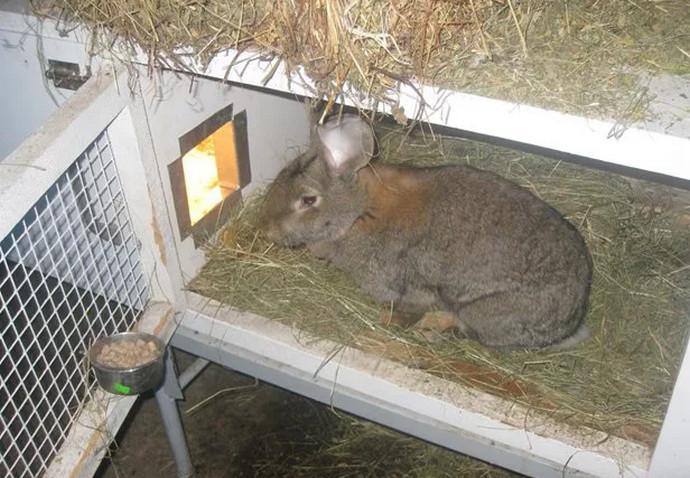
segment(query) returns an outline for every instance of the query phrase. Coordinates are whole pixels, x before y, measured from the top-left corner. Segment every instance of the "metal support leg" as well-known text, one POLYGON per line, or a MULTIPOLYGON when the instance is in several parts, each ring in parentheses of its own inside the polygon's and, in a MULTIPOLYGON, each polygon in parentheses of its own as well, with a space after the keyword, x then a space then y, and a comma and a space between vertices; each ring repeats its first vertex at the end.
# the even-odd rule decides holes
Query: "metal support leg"
POLYGON ((198 358, 181 373, 178 378, 179 388, 184 389, 211 363, 207 360, 202 358, 198 358))
POLYGON ((194 471, 177 403, 177 400, 183 398, 182 391, 179 385, 172 357, 171 349, 166 355, 166 373, 164 383, 155 393, 166 434, 173 454, 177 469, 177 474, 178 478, 190 478, 194 476, 194 471))

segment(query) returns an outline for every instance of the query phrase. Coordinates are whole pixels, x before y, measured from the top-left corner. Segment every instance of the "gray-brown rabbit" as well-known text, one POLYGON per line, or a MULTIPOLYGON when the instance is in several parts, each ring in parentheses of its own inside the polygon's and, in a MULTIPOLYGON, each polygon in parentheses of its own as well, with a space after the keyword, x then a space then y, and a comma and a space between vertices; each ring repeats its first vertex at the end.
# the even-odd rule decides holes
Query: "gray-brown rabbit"
POLYGON ((371 161, 376 145, 371 128, 357 116, 349 115, 317 127, 313 147, 284 168, 269 189, 264 206, 264 224, 270 239, 285 246, 306 245, 313 254, 328 260, 351 275, 364 290, 379 301, 393 306, 395 313, 420 320, 426 312, 441 309, 465 335, 491 347, 518 347, 571 346, 589 335, 584 321, 592 273, 591 257, 581 236, 558 212, 526 190, 494 174, 464 166, 418 168, 395 166, 371 161))

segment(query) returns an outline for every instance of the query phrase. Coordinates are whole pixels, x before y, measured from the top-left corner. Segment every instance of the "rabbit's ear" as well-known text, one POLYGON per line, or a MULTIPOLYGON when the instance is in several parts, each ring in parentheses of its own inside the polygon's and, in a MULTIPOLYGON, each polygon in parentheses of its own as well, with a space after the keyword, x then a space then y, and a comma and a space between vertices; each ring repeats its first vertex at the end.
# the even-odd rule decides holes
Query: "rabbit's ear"
POLYGON ((368 164, 374 153, 375 145, 373 133, 369 125, 356 115, 346 115, 339 120, 335 119, 317 128, 317 133, 323 152, 323 156, 330 173, 336 176, 352 173, 368 164))

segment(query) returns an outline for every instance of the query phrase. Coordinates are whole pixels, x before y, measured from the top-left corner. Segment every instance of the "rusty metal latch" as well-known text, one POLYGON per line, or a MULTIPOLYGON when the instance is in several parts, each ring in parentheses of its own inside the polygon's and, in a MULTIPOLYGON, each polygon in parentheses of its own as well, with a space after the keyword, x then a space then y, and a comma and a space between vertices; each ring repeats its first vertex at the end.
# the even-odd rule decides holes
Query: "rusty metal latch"
POLYGON ((48 62, 48 67, 45 73, 46 77, 51 80, 56 88, 60 88, 72 90, 76 90, 84 84, 91 76, 90 66, 86 66, 84 75, 80 75, 80 69, 79 64, 49 59, 48 62))

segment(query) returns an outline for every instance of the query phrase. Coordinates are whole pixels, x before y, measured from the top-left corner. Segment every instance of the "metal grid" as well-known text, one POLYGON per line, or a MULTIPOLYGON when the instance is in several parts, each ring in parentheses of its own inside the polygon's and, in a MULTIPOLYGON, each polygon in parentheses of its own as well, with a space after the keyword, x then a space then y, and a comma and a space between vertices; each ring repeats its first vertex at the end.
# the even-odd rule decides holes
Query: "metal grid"
POLYGON ((141 268, 138 241, 134 235, 106 129, 74 162, 0 242, 0 476, 25 477, 42 475, 65 439, 95 382, 85 364, 86 352, 96 337, 130 329, 143 309, 149 296, 148 280, 141 268))

